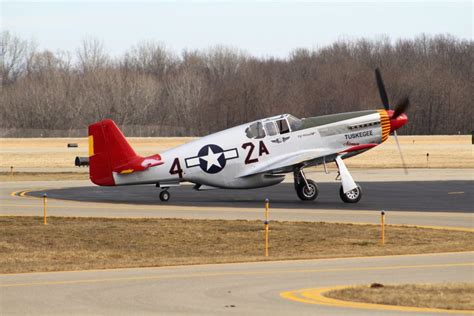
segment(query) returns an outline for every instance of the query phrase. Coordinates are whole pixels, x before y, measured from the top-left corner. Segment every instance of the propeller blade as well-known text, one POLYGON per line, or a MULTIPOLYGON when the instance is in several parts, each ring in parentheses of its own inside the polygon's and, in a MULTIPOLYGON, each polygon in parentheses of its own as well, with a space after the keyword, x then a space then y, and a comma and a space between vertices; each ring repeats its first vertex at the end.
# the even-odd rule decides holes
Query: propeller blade
POLYGON ((389 110, 389 102, 388 98, 384 84, 379 68, 376 68, 375 71, 376 80, 380 96, 385 109, 385 110, 389 110))
POLYGON ((403 113, 405 113, 408 108, 410 104, 409 98, 408 97, 404 97, 395 107, 395 109, 391 119, 395 119, 403 113))
POLYGON ((399 153, 401 158, 402 164, 404 171, 404 172, 407 176, 408 172, 407 167, 402 153, 400 145, 398 139, 396 131, 393 132, 396 144, 398 148, 399 153))

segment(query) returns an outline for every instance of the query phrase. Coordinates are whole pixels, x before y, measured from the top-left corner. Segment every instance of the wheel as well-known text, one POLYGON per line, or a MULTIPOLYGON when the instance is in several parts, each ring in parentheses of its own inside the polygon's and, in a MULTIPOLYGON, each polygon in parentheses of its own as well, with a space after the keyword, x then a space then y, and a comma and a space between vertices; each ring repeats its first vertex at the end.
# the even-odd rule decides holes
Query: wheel
POLYGON ((315 200, 318 196, 319 190, 317 185, 314 181, 310 180, 307 180, 308 183, 308 187, 303 181, 301 184, 296 186, 296 189, 297 195, 301 200, 306 201, 310 201, 315 200))
POLYGON ((341 198, 343 202, 348 203, 356 203, 361 199, 362 195, 362 190, 360 186, 358 185, 357 184, 357 188, 353 189, 353 190, 346 193, 344 193, 342 185, 341 185, 339 193, 341 198))
POLYGON ((161 201, 167 202, 170 198, 170 193, 166 190, 164 190, 160 192, 159 196, 161 201))

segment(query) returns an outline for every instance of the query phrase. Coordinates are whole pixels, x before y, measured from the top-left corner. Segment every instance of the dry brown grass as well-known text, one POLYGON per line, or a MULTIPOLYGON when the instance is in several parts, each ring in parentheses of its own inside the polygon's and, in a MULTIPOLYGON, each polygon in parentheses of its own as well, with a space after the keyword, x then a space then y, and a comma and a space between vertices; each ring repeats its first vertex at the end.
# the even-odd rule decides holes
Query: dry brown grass
POLYGON ((370 288, 370 286, 361 286, 332 291, 324 294, 327 297, 349 301, 390 305, 431 308, 464 310, 474 310, 474 284, 470 283, 461 283, 459 284, 426 284, 390 285, 379 288, 370 288))
MULTIPOLYGON (((0 167, 7 168, 11 166, 18 168, 58 168, 73 167, 75 156, 88 156, 88 146, 86 138, 5 139, 0 139, 0 167), (67 148, 67 143, 78 143, 79 148, 67 148)), ((400 140, 407 164, 412 168, 474 168, 474 160, 472 154, 471 136, 400 136, 400 140), (426 158, 427 153, 430 154, 428 162, 426 158)), ((358 156, 347 160, 348 166, 358 168, 364 168, 369 167, 374 168, 401 167, 400 158, 391 136, 388 141, 378 147, 358 156)), ((171 148, 188 142, 194 139, 190 137, 176 138, 128 138, 131 144, 140 155, 149 155, 159 153, 171 148)))
MULTIPOLYGON (((124 219, 51 217, 47 226, 42 225, 42 219, 37 217, 0 217, 0 273, 39 271, 69 270, 103 268, 137 267, 191 264, 255 261, 266 260, 263 256, 263 224, 259 221, 248 221, 164 219, 124 219)), ((474 250, 473 238, 474 233, 468 232, 425 229, 410 227, 387 227, 386 232, 386 246, 381 246, 379 242, 379 227, 367 225, 297 222, 270 222, 270 260, 364 256, 463 251, 474 250)))
MULTIPOLYGON (((474 168, 473 149, 471 142, 471 136, 398 136, 406 163, 409 168, 474 168), (427 153, 429 153, 429 157, 427 161, 427 153)), ((349 167, 364 168, 369 167, 373 168, 402 167, 401 161, 396 144, 393 137, 389 137, 387 141, 379 146, 360 155, 346 160, 349 167)))
POLYGON ((0 181, 48 181, 71 180, 88 180, 89 178, 88 169, 84 169, 84 172, 53 172, 49 173, 33 172, 15 172, 12 177, 11 173, 0 172, 0 181))
MULTIPOLYGON (((9 168, 13 166, 16 168, 61 168, 74 167, 74 160, 76 156, 88 156, 88 138, 4 138, 0 140, 0 167, 9 168), (67 148, 67 143, 78 143, 78 148, 67 148)), ((129 138, 127 139, 137 152, 142 155, 152 155, 193 140, 195 138, 185 137, 178 138, 168 137, 161 138, 129 138)))

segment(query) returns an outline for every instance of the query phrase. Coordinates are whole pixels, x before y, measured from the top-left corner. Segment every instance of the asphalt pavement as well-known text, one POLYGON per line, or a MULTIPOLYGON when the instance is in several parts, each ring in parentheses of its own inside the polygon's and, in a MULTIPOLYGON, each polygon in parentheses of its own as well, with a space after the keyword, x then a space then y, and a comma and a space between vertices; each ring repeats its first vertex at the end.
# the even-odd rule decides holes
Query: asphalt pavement
POLYGON ((43 216, 43 202, 41 197, 44 193, 48 193, 48 216, 116 217, 136 217, 207 219, 236 219, 259 220, 263 219, 263 202, 266 197, 270 198, 270 219, 282 221, 317 221, 379 224, 380 220, 380 213, 383 209, 386 214, 386 223, 393 224, 445 227, 474 230, 473 195, 473 181, 461 180, 462 181, 398 182, 362 182, 365 197, 357 204, 345 204, 339 199, 337 183, 320 183, 320 196, 316 202, 303 202, 298 200, 291 184, 284 183, 278 186, 255 190, 220 190, 197 192, 190 185, 171 189, 172 199, 168 202, 161 202, 158 197, 159 189, 153 186, 97 187, 86 181, 46 181, 8 182, 0 183, 0 215, 43 216))
MULTIPOLYGON (((130 269, 100 270, 68 272, 12 274, 0 275, 0 314, 168 314, 219 315, 224 313, 258 315, 400 315, 402 310, 362 309, 354 305, 329 304, 308 295, 322 288, 377 283, 390 284, 415 283, 474 282, 474 252, 462 253, 288 261, 130 269)), ((344 204, 338 197, 339 184, 331 182, 320 183, 320 196, 316 202, 302 202, 298 200, 291 183, 255 190, 221 190, 198 192, 187 186, 171 189, 172 198, 167 204, 158 200, 159 189, 153 186, 137 186, 104 188, 92 185, 87 181, 37 181, 0 183, 0 215, 43 215, 43 193, 48 195, 47 211, 50 216, 195 218, 204 219, 263 219, 263 199, 270 198, 270 220, 346 222, 379 224, 381 209, 386 210, 386 224, 402 224, 474 231, 473 196, 474 181, 463 179, 448 181, 422 181, 360 182, 365 193, 359 204, 344 204)), ((428 315, 432 310, 405 310, 402 315, 428 315)))
POLYGON ((151 185, 102 187, 93 186, 53 189, 27 192, 26 195, 40 197, 45 193, 51 198, 85 202, 95 202, 116 203, 138 205, 155 205, 184 206, 218 207, 251 208, 260 207, 266 198, 270 199, 272 208, 279 209, 318 209, 367 210, 416 211, 472 213, 474 209, 474 181, 415 181, 411 182, 361 182, 363 196, 360 202, 355 204, 343 203, 339 196, 340 183, 319 183, 319 198, 315 201, 300 201, 297 197, 292 183, 285 183, 265 188, 246 190, 227 190, 221 189, 202 191, 195 191, 191 185, 170 188, 171 200, 167 202, 161 202, 157 194, 162 190, 151 185))
MULTIPOLYGON (((220 315, 229 313, 239 315, 400 315, 401 311, 391 311, 380 309, 362 309, 351 306, 328 305, 317 301, 306 303, 298 300, 297 296, 288 294, 302 289, 377 283, 388 284, 462 282, 474 282, 474 253, 462 253, 335 259, 204 265, 137 269, 96 270, 90 271, 0 275, 0 305, 2 314, 104 314, 113 315, 130 314, 181 315, 185 314, 202 315, 220 315)), ((429 309, 421 313, 414 311, 403 312, 403 315, 430 315, 429 309)))

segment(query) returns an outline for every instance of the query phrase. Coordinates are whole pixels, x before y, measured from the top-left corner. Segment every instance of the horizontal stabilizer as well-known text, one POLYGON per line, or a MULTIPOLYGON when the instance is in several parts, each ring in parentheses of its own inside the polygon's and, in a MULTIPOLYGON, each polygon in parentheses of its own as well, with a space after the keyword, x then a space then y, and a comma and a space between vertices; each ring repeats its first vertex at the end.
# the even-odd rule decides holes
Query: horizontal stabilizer
POLYGON ((164 163, 161 159, 160 155, 157 154, 152 156, 147 157, 143 157, 137 156, 128 162, 113 169, 113 171, 118 173, 125 174, 131 173, 137 171, 142 171, 147 169, 151 167, 160 165, 164 163))

